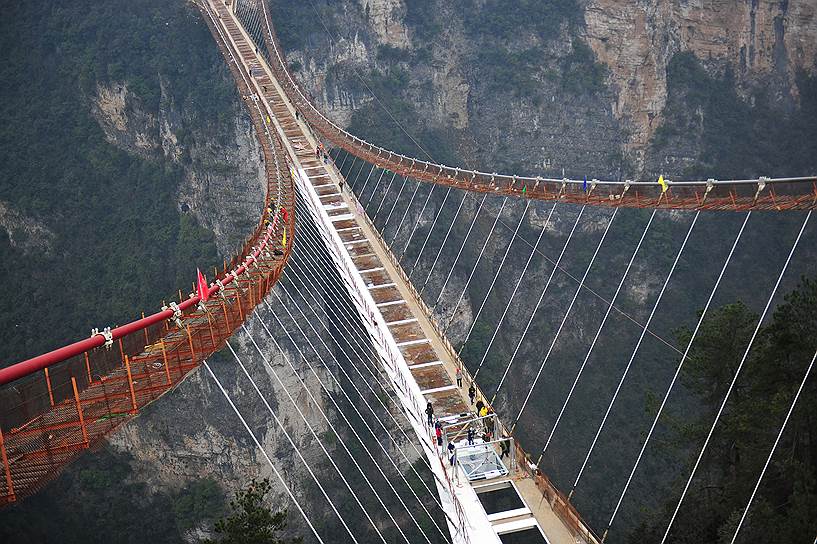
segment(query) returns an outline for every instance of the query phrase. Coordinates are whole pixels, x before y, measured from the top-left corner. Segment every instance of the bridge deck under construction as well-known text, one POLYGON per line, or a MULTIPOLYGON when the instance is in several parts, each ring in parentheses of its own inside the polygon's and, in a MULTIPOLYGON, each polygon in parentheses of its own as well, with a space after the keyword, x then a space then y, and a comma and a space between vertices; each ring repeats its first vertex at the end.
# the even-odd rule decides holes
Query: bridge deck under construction
MULTIPOLYGON (((450 346, 437 331, 422 303, 394 257, 353 196, 341 188, 342 176, 331 160, 321 160, 316 154, 317 141, 307 125, 296 118, 294 109, 262 57, 255 54, 255 48, 241 26, 237 24, 227 7, 216 1, 213 6, 248 72, 252 74, 262 99, 274 113, 274 121, 284 138, 291 158, 317 195, 335 230, 376 304, 425 399, 433 404, 435 416, 448 422, 466 421, 476 416, 467 394, 470 377, 464 368, 465 379, 462 387, 457 386, 454 378, 458 362, 450 346)), ((512 480, 525 504, 514 516, 490 520, 494 528, 499 533, 525 527, 537 531, 541 529, 551 544, 572 544, 582 537, 564 516, 559 516, 538 483, 524 467, 509 466, 509 475, 488 482, 493 485, 512 480)), ((448 463, 446 453, 442 451, 437 462, 448 463)), ((257 100, 256 96, 248 96, 246 100, 257 100)), ((481 480, 478 485, 484 487, 486 482, 481 480)))

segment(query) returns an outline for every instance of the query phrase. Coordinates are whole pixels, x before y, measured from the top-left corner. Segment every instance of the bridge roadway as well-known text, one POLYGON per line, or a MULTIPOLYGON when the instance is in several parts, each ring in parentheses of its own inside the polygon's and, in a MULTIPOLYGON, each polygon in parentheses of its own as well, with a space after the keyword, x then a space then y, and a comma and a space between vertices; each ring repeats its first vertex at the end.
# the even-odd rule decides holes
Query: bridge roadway
MULTIPOLYGON (((257 96, 247 96, 245 100, 260 100, 272 117, 301 181, 313 194, 309 196, 323 208, 326 217, 369 295, 402 356, 400 361, 425 401, 433 402, 435 416, 448 421, 465 420, 475 417, 467 395, 470 378, 451 346, 434 325, 429 312, 386 245, 352 194, 340 190, 342 176, 331 160, 325 162, 316 158, 317 139, 305 123, 296 119, 295 111, 263 57, 257 54, 251 39, 230 10, 219 1, 210 2, 210 8, 215 11, 245 72, 251 75, 257 96), (462 388, 455 384, 454 375, 458 365, 466 376, 462 388)), ((498 537, 486 534, 539 524, 551 544, 570 544, 594 541, 586 527, 576 528, 576 515, 572 522, 557 514, 525 466, 512 463, 510 475, 488 482, 493 485, 513 480, 525 505, 506 518, 490 519, 480 504, 473 486, 463 485, 468 481, 461 469, 450 475, 446 451, 428 454, 432 469, 457 482, 451 487, 461 503, 470 535, 469 542, 499 542, 498 537)), ((409 421, 420 421, 414 426, 422 443, 437 445, 430 437, 431 430, 423 425, 423 404, 416 402, 409 409, 409 421)), ((485 485, 484 479, 475 484, 485 485)))

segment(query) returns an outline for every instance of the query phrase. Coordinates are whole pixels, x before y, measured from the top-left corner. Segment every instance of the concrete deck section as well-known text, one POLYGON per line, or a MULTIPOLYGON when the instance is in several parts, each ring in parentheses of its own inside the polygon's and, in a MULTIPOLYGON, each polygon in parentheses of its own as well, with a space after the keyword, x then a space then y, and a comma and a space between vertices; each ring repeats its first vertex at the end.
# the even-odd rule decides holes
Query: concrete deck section
MULTIPOLYGON (((275 114, 274 122, 284 136, 291 157, 318 195, 319 200, 374 301, 426 400, 432 402, 436 416, 453 420, 473 418, 474 414, 467 395, 467 380, 463 388, 457 387, 454 379, 456 364, 454 357, 424 311, 414 292, 394 263, 387 247, 365 216, 358 215, 359 206, 353 196, 339 190, 340 173, 330 161, 324 162, 315 157, 316 140, 307 126, 295 118, 294 110, 264 62, 260 60, 255 72, 259 90, 263 87, 262 99, 275 114)), ((526 471, 515 471, 511 474, 527 507, 552 544, 572 544, 585 541, 576 537, 555 513, 526 471)), ((214 9, 223 15, 225 29, 243 54, 253 49, 240 42, 250 40, 223 6, 213 2, 214 9)), ((497 537, 479 534, 479 542, 498 542, 497 537)))

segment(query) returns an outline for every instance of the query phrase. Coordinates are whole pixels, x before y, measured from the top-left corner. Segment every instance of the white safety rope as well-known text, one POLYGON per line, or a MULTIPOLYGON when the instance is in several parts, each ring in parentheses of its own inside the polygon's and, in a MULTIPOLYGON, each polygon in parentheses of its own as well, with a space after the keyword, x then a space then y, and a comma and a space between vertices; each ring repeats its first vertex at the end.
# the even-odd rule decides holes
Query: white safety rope
MULTIPOLYGON (((336 507, 312 469, 311 464, 306 461, 302 454, 300 449, 295 443, 281 421, 272 409, 258 388, 256 383, 249 374, 240 358, 228 340, 227 339, 226 345, 252 384, 254 388, 276 423, 283 432, 289 443, 292 449, 296 454, 328 502, 332 510, 337 516, 349 535, 353 541, 358 542, 357 539, 336 507)), ((373 521, 369 518, 381 539, 386 543, 373 521)), ((368 514, 363 506, 359 503, 365 514, 368 518, 368 514)))
POLYGON ((472 333, 490 295, 503 267, 514 241, 515 235, 517 234, 523 223, 530 205, 530 200, 528 200, 516 226, 514 234, 508 243, 498 266, 493 276, 488 288, 476 313, 465 337, 457 354, 459 355, 467 343, 472 333))
MULTIPOLYGON (((408 180, 408 176, 404 176, 404 178, 399 191, 392 205, 384 223, 384 224, 380 230, 385 240, 385 229, 388 224, 394 210, 396 206, 399 201, 408 180)), ((374 222, 374 218, 372 221, 374 222)))
MULTIPOLYGON (((411 487, 402 472, 392 458, 390 453, 383 445, 378 437, 358 409, 339 380, 334 376, 325 360, 290 311, 287 306, 277 293, 273 292, 280 305, 286 312, 288 316, 317 357, 320 362, 337 386, 339 390, 368 431, 387 459, 420 505, 424 507, 422 502, 411 487)), ((380 467, 366 447, 364 442, 355 429, 346 419, 338 405, 333 400, 333 403, 350 426, 350 429, 356 437, 388 485, 404 507, 414 523, 420 530, 426 541, 430 542, 427 535, 395 489, 380 467)), ((335 361, 336 365, 353 387, 360 398, 382 428, 386 436, 393 441, 397 450, 402 451, 385 426, 382 421, 348 375, 330 349, 324 344, 330 355, 335 361)), ((265 299, 265 304, 279 325, 284 331, 303 359, 313 372, 316 378, 320 381, 319 377, 305 355, 286 329, 267 301, 265 299)), ((293 303, 298 307, 291 295, 283 283, 279 284, 293 303)), ((331 398, 330 390, 324 386, 327 396, 331 398)), ((434 519, 426 509, 429 519, 434 519)), ((265 329, 267 327, 262 318, 265 329)), ((304 316, 308 323, 308 319, 304 316)))
MULTIPOLYGON (((486 192, 479 202, 479 206, 477 207, 464 239, 459 248, 452 265, 449 270, 441 289, 431 309, 436 309, 436 307, 440 301, 442 296, 463 251, 466 246, 471 233, 481 211, 488 194, 486 192)), ((467 192, 463 200, 464 201, 467 197, 467 192)))
MULTIPOLYGON (((367 187, 369 183, 369 181, 376 167, 374 164, 373 164, 368 175, 367 176, 365 181, 361 189, 360 194, 360 198, 362 199, 367 187)), ((381 170, 381 174, 380 178, 382 179, 382 177, 385 172, 385 170, 381 170)))
POLYGON ((463 299, 481 261, 482 257, 495 230, 495 228, 500 219, 501 214, 507 202, 507 197, 504 197, 499 210, 481 248, 477 258, 472 268, 468 278, 453 309, 450 317, 443 329, 443 333, 447 332, 455 317, 458 308, 463 299))
POLYGON ((416 232, 418 227, 421 223, 422 217, 426 209, 432 195, 435 190, 438 186, 437 185, 433 185, 427 196, 419 213, 416 220, 413 225, 412 229, 404 247, 400 254, 397 257, 398 261, 401 261, 407 250, 416 232))
POLYGON ((389 183, 377 208, 374 215, 372 217, 372 223, 374 223, 388 195, 391 190, 393 183, 398 173, 394 172, 389 183))
POLYGON ((413 264, 407 272, 409 280, 410 280, 420 260, 437 222, 443 211, 446 203, 451 193, 451 187, 448 187, 443 200, 435 215, 430 228, 427 233, 419 252, 413 264))
POLYGON ((633 252, 625 270, 618 284, 615 292, 594 337, 576 376, 548 437, 542 452, 542 456, 546 452, 575 389, 580 378, 587 364, 604 326, 609 316, 613 306, 623 286, 636 257, 648 232, 658 209, 653 209, 649 219, 633 252))
POLYGON ((807 380, 817 359, 817 351, 813 357, 794 397, 773 445, 751 494, 750 498, 742 514, 739 522, 732 537, 730 544, 734 544, 759 487, 777 447, 791 415, 807 380))
MULTIPOLYGON (((411 207, 417 194, 419 189, 422 184, 416 181, 416 185, 408 204, 404 211, 400 221, 392 239, 387 245, 390 247, 394 244, 402 228, 402 226, 411 207)), ((385 230, 388 223, 388 217, 386 223, 383 227, 381 231, 385 241, 385 230)), ((390 213, 389 217, 392 215, 390 213)))
POLYGON ((452 232, 453 228, 456 223, 466 198, 464 193, 453 218, 449 223, 449 226, 441 244, 433 261, 426 277, 418 292, 421 297, 430 279, 436 265, 445 247, 451 232, 452 232))
MULTIPOLYGON (((270 362, 267 356, 261 349, 244 323, 241 327, 264 362, 268 370, 273 376, 287 397, 291 406, 295 408, 314 439, 340 477, 344 484, 376 531, 381 540, 384 540, 383 536, 368 512, 334 460, 323 444, 323 440, 319 437, 282 380, 270 362)), ((404 539, 408 543, 408 539, 374 487, 336 430, 334 426, 320 407, 316 405, 319 411, 326 421, 327 426, 337 439, 337 443, 341 445, 346 452, 374 495, 404 539)), ((237 361, 268 409, 272 413, 268 403, 263 395, 239 358, 235 356, 237 361)), ((283 358, 287 356, 278 343, 273 339, 276 348, 283 358)), ((230 349, 234 351, 228 342, 230 349)))

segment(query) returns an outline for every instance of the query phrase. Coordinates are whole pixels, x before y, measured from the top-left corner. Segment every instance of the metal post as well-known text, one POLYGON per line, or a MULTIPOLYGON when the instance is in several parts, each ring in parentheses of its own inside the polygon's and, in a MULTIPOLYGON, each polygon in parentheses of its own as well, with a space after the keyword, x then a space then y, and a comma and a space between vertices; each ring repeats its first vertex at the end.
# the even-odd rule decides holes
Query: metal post
POLYGON ((162 339, 160 343, 162 352, 165 371, 168 386, 171 386, 172 382, 170 373, 169 368, 168 360, 164 340, 162 339))
POLYGON ((77 387, 76 380, 72 375, 71 379, 74 396, 78 415, 83 437, 83 443, 86 448, 89 446, 89 441, 86 427, 77 387))
POLYGON ((84 352, 84 357, 87 374, 88 379, 88 383, 89 385, 93 383, 92 377, 89 360, 88 351, 84 352))
POLYGON ((216 346, 216 342, 213 329, 212 322, 209 312, 208 312, 205 307, 205 314, 207 318, 208 322, 208 325, 212 343, 213 343, 213 348, 214 350, 216 346))
POLYGON ((44 367, 44 373, 50 400, 50 404, 53 408, 54 404, 54 399, 52 389, 49 373, 48 367, 44 367))
MULTIPOLYGON (((145 346, 149 345, 150 343, 148 335, 148 329, 147 327, 143 329, 144 333, 145 341, 145 346)), ((141 313, 142 319, 146 318, 145 317, 144 311, 142 312, 141 313)))
POLYGON ((134 387, 133 384, 131 369, 129 361, 128 356, 125 356, 125 363, 129 385, 131 397, 132 406, 131 413, 135 413, 138 411, 134 387))
POLYGON ((2 430, 0 427, 0 457, 2 458, 8 491, 7 492, 7 498, 10 502, 14 502, 16 499, 13 486, 13 481, 11 476, 10 467, 7 456, 3 436, 2 430))
POLYGON ((191 365, 195 363, 195 352, 191 333, 189 325, 186 328, 191 354, 190 358, 191 362, 191 365))

